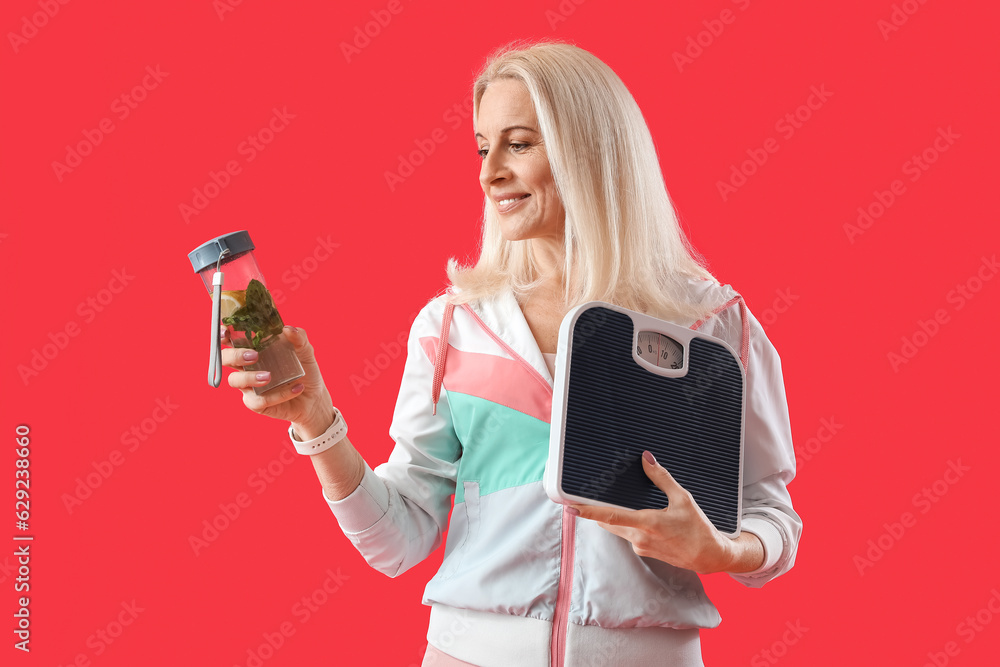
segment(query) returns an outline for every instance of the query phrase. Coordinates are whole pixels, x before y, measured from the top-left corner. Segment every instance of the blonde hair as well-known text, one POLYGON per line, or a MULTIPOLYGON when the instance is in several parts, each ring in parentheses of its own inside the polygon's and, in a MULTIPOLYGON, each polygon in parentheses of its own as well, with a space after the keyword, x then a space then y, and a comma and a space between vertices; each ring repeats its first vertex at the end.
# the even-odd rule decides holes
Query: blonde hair
MULTIPOLYGON (((524 84, 533 102, 554 182, 566 213, 564 232, 565 260, 562 272, 564 296, 569 307, 595 299, 670 320, 696 320, 717 305, 691 301, 690 279, 706 279, 718 284, 703 258, 685 238, 665 187, 653 140, 637 104, 623 82, 605 63, 584 49, 562 42, 543 41, 531 43, 514 42, 500 48, 488 59, 473 87, 474 118, 478 118, 480 102, 487 87, 497 80, 512 79, 524 84), (571 293, 570 276, 576 288, 571 293)), ((531 249, 532 240, 509 241, 502 238, 498 214, 485 196, 480 256, 474 266, 460 266, 455 258, 448 259, 447 277, 459 291, 447 298, 456 304, 493 296, 506 287, 523 296, 540 284, 531 249)))

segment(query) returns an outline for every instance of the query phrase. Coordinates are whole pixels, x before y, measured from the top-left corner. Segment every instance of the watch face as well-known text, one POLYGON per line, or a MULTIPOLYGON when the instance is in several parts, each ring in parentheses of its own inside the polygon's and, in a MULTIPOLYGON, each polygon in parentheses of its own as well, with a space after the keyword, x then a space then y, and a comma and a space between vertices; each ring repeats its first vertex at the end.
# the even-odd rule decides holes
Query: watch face
POLYGON ((683 346, 673 339, 661 333, 649 331, 640 331, 638 337, 636 353, 640 358, 657 367, 673 369, 679 369, 683 367, 683 346))

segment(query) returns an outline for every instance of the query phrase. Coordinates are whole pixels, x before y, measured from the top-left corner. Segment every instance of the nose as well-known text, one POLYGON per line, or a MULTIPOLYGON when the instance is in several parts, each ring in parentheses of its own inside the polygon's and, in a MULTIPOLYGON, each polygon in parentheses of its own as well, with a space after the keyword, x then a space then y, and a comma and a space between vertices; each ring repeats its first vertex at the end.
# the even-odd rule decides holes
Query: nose
POLYGON ((510 172, 506 153, 501 150, 489 150, 486 156, 482 161, 481 167, 480 180, 482 188, 486 191, 491 183, 510 177, 510 172))

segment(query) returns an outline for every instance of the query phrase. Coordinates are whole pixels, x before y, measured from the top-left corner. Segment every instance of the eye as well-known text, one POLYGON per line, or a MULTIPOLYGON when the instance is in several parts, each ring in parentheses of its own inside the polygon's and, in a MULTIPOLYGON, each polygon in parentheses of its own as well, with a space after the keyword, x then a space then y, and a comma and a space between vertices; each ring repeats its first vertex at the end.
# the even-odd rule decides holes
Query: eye
MULTIPOLYGON (((513 151, 517 153, 521 152, 530 146, 530 144, 521 142, 510 142, 508 145, 513 151)), ((477 150, 477 154, 481 159, 485 159, 489 151, 489 148, 482 148, 477 150)))

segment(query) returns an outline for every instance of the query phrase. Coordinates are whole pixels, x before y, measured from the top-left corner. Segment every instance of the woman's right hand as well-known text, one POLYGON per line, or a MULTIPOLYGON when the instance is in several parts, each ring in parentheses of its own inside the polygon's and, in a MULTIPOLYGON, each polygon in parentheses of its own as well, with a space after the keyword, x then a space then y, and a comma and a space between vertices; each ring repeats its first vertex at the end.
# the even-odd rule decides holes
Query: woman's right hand
MULTIPOLYGON (((247 348, 226 347, 222 351, 222 365, 236 369, 228 377, 229 385, 242 391, 245 406, 255 412, 274 418, 291 422, 297 437, 301 440, 308 440, 320 436, 333 422, 335 415, 331 397, 325 385, 314 355, 314 347, 309 343, 305 330, 285 325, 283 334, 293 346, 305 373, 304 377, 258 395, 254 392, 253 387, 265 385, 271 379, 268 372, 259 380, 257 371, 243 371, 243 366, 255 363, 257 359, 257 352, 247 348)), ((232 346, 232 342, 226 329, 221 343, 232 346)))

